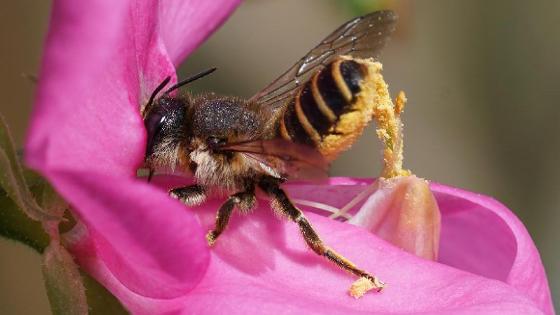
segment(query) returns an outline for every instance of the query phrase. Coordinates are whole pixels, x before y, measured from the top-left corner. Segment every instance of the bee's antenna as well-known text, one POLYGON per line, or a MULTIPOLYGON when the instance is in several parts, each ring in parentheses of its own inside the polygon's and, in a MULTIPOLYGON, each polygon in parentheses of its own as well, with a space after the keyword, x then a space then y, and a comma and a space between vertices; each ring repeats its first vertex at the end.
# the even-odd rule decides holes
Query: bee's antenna
POLYGON ((170 87, 169 89, 164 92, 164 94, 167 94, 174 90, 187 84, 203 77, 210 74, 216 70, 218 68, 214 67, 199 73, 183 80, 170 87))
POLYGON ((153 102, 158 93, 168 84, 172 77, 168 76, 155 88, 150 97, 147 104, 144 109, 143 113, 144 119, 145 117, 145 116, 149 111, 149 110, 153 104, 153 102))

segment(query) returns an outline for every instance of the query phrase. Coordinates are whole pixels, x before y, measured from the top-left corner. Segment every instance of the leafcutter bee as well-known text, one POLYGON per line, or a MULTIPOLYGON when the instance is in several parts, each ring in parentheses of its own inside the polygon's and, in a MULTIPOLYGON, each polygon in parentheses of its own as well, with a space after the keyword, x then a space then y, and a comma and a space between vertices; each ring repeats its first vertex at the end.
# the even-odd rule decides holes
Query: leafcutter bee
POLYGON ((297 224, 307 245, 317 254, 325 257, 340 267, 359 277, 368 279, 381 288, 382 284, 371 274, 361 269, 324 244, 300 209, 296 207, 280 186, 288 179, 315 177, 326 174, 328 163, 336 158, 339 153, 348 148, 362 132, 373 116, 373 100, 377 94, 372 77, 376 70, 374 60, 394 30, 397 17, 392 11, 378 11, 352 20, 340 26, 281 76, 250 99, 209 94, 172 96, 174 90, 215 70, 211 69, 180 82, 161 93, 169 81, 168 77, 155 89, 142 113, 147 133, 145 164, 152 175, 154 171, 170 170, 193 173, 195 184, 170 190, 170 195, 191 206, 203 203, 209 195, 225 191, 229 197, 218 210, 214 229, 207 233, 207 242, 212 245, 225 229, 234 208, 246 212, 253 208, 256 200, 255 192, 258 188, 271 198, 271 207, 297 224))

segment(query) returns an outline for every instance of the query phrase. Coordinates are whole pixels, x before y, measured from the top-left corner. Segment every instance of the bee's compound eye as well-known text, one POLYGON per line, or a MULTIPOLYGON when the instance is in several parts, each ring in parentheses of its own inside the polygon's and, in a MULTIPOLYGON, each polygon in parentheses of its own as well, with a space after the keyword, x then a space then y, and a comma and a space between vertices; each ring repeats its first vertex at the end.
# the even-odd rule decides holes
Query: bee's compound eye
POLYGON ((157 136, 159 133, 165 120, 165 116, 158 113, 151 113, 145 121, 145 125, 147 132, 147 140, 146 157, 152 154, 157 136))
POLYGON ((161 124, 163 122, 164 118, 161 114, 155 113, 148 116, 145 122, 145 126, 149 134, 155 132, 161 124))
POLYGON ((227 140, 223 138, 221 138, 214 136, 209 136, 206 141, 207 144, 209 148, 214 149, 218 148, 221 146, 225 145, 227 142, 227 140))

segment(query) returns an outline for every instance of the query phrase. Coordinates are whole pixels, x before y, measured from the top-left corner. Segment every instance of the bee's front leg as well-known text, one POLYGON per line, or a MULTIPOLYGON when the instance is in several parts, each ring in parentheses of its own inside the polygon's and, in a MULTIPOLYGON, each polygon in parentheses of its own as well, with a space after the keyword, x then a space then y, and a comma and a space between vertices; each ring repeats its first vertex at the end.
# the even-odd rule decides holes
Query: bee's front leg
POLYGON ((170 190, 169 193, 170 196, 181 201, 188 206, 196 206, 202 204, 206 200, 207 196, 206 190, 203 186, 195 184, 190 186, 175 188, 170 190))
POLYGON ((227 225, 232 212, 236 205, 241 211, 247 211, 254 207, 256 199, 253 188, 244 192, 240 192, 232 195, 222 205, 219 209, 216 216, 215 227, 213 230, 209 231, 206 236, 209 246, 213 246, 219 236, 225 229, 227 225))

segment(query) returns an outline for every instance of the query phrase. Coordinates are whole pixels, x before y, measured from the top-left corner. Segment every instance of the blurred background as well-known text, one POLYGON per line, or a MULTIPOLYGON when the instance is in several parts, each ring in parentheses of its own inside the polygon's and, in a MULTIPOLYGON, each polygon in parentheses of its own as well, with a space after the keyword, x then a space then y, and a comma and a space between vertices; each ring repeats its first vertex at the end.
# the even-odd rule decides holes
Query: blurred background
MULTIPOLYGON (((515 212, 525 224, 541 253, 557 310, 560 298, 560 168, 556 165, 560 157, 560 30, 560 1, 455 1, 437 0, 413 1, 337 0, 249 0, 244 3, 216 34, 209 39, 179 70, 180 78, 214 65, 220 70, 192 87, 196 90, 212 90, 219 93, 250 96, 285 70, 331 31, 350 18, 381 8, 393 8, 400 16, 397 32, 381 57, 385 76, 393 94, 404 89, 409 99, 404 116, 405 128, 405 166, 422 177, 495 197, 515 212)), ((22 145, 32 102, 34 85, 22 73, 37 74, 42 44, 48 25, 49 1, 20 0, 0 2, 0 36, 2 43, 0 54, 0 110, 11 127, 18 145, 22 145)), ((39 256, 24 246, 0 239, 0 314, 49 314, 49 307, 42 283, 39 256)), ((371 127, 357 144, 333 165, 332 174, 343 176, 377 176, 381 168, 380 147, 371 127)))

